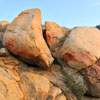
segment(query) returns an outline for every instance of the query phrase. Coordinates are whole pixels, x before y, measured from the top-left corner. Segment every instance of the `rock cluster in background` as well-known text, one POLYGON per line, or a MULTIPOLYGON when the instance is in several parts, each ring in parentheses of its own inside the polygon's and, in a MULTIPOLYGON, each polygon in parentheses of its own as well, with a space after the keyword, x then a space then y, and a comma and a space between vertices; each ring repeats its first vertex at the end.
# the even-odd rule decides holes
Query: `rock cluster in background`
POLYGON ((31 10, 26 10, 21 13, 14 19, 12 23, 7 22, 5 21, 0 22, 1 29, 0 34, 0 100, 100 100, 100 44, 100 32, 97 28, 89 27, 76 27, 72 29, 65 28, 61 27, 55 23, 53 22, 46 22, 44 27, 41 24, 41 11, 38 9, 29 9, 31 10), (86 96, 90 96, 91 97, 86 97, 86 96))

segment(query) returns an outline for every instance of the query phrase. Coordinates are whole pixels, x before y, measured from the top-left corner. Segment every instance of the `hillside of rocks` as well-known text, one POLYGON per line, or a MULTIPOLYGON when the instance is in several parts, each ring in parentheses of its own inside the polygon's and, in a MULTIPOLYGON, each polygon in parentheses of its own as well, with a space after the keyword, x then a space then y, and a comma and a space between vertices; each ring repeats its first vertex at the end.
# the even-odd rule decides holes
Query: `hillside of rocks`
POLYGON ((71 29, 62 27, 54 22, 45 21, 45 25, 42 25, 42 22, 41 13, 40 9, 29 9, 22 12, 10 23, 7 21, 0 21, 0 100, 100 100, 100 32, 97 28, 91 27, 75 27, 71 29))

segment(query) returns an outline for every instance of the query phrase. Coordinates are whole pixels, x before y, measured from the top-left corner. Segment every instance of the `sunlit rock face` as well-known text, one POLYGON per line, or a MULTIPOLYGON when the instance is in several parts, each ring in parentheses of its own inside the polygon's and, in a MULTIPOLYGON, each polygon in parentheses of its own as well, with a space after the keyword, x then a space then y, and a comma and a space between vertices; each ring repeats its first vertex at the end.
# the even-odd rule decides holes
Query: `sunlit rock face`
POLYGON ((58 50, 57 46, 59 43, 62 37, 63 38, 65 36, 67 29, 65 29, 56 24, 57 23, 51 22, 45 22, 45 24, 46 36, 47 42, 54 57, 58 56, 57 55, 57 50, 58 50))
POLYGON ((61 50, 59 52, 58 57, 64 61, 66 63, 72 67, 78 70, 81 70, 88 67, 96 62, 100 57, 100 32, 97 28, 89 27, 77 27, 73 29, 67 37, 62 47, 61 46, 61 50))
POLYGON ((48 47, 43 37, 41 23, 41 11, 38 9, 32 9, 24 11, 23 12, 19 14, 19 16, 15 18, 13 22, 8 26, 7 30, 4 35, 3 42, 5 47, 6 47, 14 54, 18 56, 26 62, 30 64, 35 64, 41 67, 48 68, 52 64, 53 60, 54 60, 48 47))
MULTIPOLYGON (((1 44, 3 41, 3 45, 0 48, 0 100, 100 100, 100 58, 99 60, 100 54, 100 32, 98 29, 91 27, 76 27, 72 29, 64 28, 60 26, 53 22, 47 22, 46 21, 45 26, 41 26, 41 11, 38 9, 29 9, 31 10, 26 10, 19 14, 19 16, 15 18, 13 22, 7 26, 5 31, 1 30, 3 40, 2 38, 0 41, 1 44), (85 95, 92 96, 90 97, 85 97, 85 95)), ((4 25, 7 23, 3 21, 4 25)))

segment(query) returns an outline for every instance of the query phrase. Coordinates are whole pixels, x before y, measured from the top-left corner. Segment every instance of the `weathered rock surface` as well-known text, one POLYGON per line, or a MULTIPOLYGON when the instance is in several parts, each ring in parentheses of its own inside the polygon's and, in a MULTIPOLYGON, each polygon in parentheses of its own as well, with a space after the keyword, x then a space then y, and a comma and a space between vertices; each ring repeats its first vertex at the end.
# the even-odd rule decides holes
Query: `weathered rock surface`
MULTIPOLYGON (((10 92, 12 95, 12 97, 8 97, 11 96, 8 94, 9 96, 5 97, 6 93, 7 92, 2 93, 1 97, 3 97, 7 98, 3 100, 13 100, 12 98, 17 98, 15 100, 58 100, 62 98, 65 100, 77 100, 77 96, 72 91, 73 87, 69 88, 69 86, 65 81, 67 79, 64 73, 61 69, 61 66, 53 64, 50 69, 46 70, 41 69, 34 66, 29 66, 20 61, 19 61, 15 58, 13 56, 9 55, 10 56, 0 57, 0 65, 1 75, 6 75, 1 80, 5 82, 5 84, 1 85, 0 84, 0 88, 7 87, 7 89, 9 89, 11 88, 12 90, 8 90, 11 91, 13 91, 13 94, 10 92), (4 81, 7 77, 9 82, 9 84, 8 84, 4 81), (10 83, 11 83, 11 85, 12 87, 10 87, 10 83), (14 88, 13 89, 12 88, 13 86, 14 84, 14 88), (11 78, 11 82, 10 81, 11 78), (15 89, 16 88, 18 89, 15 89)), ((73 84, 73 85, 78 86, 79 84, 73 82, 72 80, 73 84)), ((73 79, 69 77, 69 79, 73 80, 73 79)), ((75 90, 77 91, 79 90, 77 89, 75 90)), ((69 69, 64 68, 67 70, 69 69)), ((75 80, 79 81, 76 79, 75 79, 75 80)), ((75 87, 73 88, 75 89, 75 87)), ((4 91, 3 89, 2 91, 4 91)), ((0 99, 2 100, 4 99, 0 99)), ((80 82, 81 84, 81 81, 80 82)))
MULTIPOLYGON (((19 73, 21 81, 19 83, 20 88, 22 91, 24 95, 24 99, 27 100, 46 100, 46 99, 48 96, 48 94, 50 90, 51 84, 48 79, 43 76, 33 72, 33 71, 26 68, 27 69, 24 68, 23 70, 19 70, 19 73)), ((21 64, 20 67, 22 66, 21 64)))
MULTIPOLYGON (((39 9, 31 9, 22 12, 19 15, 7 28, 6 32, 2 31, 1 36, 4 37, 3 40, 4 46, 0 46, 0 100, 100 100, 100 98, 93 98, 96 97, 100 97, 100 32, 98 29, 89 27, 77 27, 72 30, 65 28, 60 27, 60 26, 55 23, 51 22, 46 22, 46 25, 41 27, 41 13, 39 9), (84 95, 94 96, 92 97, 85 97, 84 95), (55 58, 55 61, 53 62, 54 58, 53 60, 52 54, 55 58), (48 47, 48 45, 50 47, 50 51, 48 47), (37 67, 36 65, 40 66, 41 67, 37 67), (24 62, 21 61, 22 58, 24 62), (44 68, 48 68, 49 69, 44 69, 44 68), (43 35, 42 33, 43 30, 43 35)), ((2 22, 2 25, 6 25, 8 23, 6 22, 2 22)), ((2 38, 0 41, 1 41, 2 44, 2 38)))
POLYGON ((100 31, 98 29, 90 27, 77 27, 75 28, 74 28, 66 38, 66 39, 58 55, 58 58, 63 60, 64 62, 68 64, 72 67, 78 70, 81 70, 88 67, 89 66, 95 63, 100 57, 100 31))
POLYGON ((64 82, 65 78, 64 80, 64 75, 62 74, 61 67, 58 65, 52 65, 50 69, 49 70, 45 70, 33 67, 34 66, 30 66, 30 68, 29 70, 29 66, 25 65, 24 63, 20 63, 20 65, 18 67, 19 70, 18 71, 19 74, 23 74, 24 72, 24 76, 21 76, 21 78, 22 82, 19 84, 22 84, 23 91, 25 90, 27 91, 27 95, 25 95, 25 98, 37 98, 37 100, 54 100, 57 98, 55 97, 61 94, 59 93, 65 93, 62 95, 66 95, 64 96, 69 100, 77 100, 77 98, 70 90, 67 86, 68 85, 64 82), (39 76, 38 79, 42 80, 39 78, 44 77, 44 78, 41 83, 39 80, 30 80, 30 75, 31 77, 33 76, 35 75, 39 76), (45 88, 44 90, 41 90, 41 89, 38 91, 37 92, 35 88, 35 86, 38 87, 40 87, 40 85, 42 89, 45 88), (44 79, 46 78, 47 82, 45 83, 44 79), (33 83, 37 83, 35 81, 39 82, 38 83, 37 85, 33 83), (46 89, 46 91, 50 90, 49 91, 48 93, 44 91, 46 89), (36 95, 35 93, 34 95, 33 92, 33 91, 36 91, 36 95), (46 86, 45 85, 49 87, 49 88, 44 87, 46 86), (49 79, 49 84, 47 84, 48 82, 49 79), (31 83, 31 85, 28 84, 31 83), (43 82, 44 84, 44 85, 42 84, 43 82), (28 73, 29 75, 26 74, 28 73), (28 77, 23 77, 26 76, 28 77), (23 85, 24 82, 24 87, 23 85), (28 79, 28 83, 27 81, 28 79), (39 92, 40 91, 42 92, 39 92))
MULTIPOLYGON (((46 100, 52 95, 54 99, 52 100, 56 100, 58 97, 61 98, 66 98, 63 93, 61 97, 60 96, 62 94, 59 94, 63 92, 62 91, 59 87, 54 86, 56 85, 50 81, 50 77, 52 81, 53 79, 55 83, 59 83, 59 85, 62 83, 58 81, 59 79, 49 71, 41 69, 40 70, 36 68, 32 68, 21 62, 20 62, 15 58, 9 55, 8 57, 0 57, 0 88, 2 91, 0 93, 0 100, 31 100, 46 100), (49 75, 49 78, 48 77, 49 75)), ((61 87, 63 88, 63 86, 60 86, 61 87)), ((67 99, 63 99, 65 100, 67 99)), ((65 88, 66 90, 66 87, 65 88)))
MULTIPOLYGON (((0 98, 1 96, 1 100, 13 100, 13 98, 17 98, 14 100, 81 100, 84 95, 85 92, 86 94, 87 88, 85 82, 84 84, 84 79, 77 71, 77 70, 70 68, 72 67, 66 66, 62 66, 58 64, 53 64, 48 70, 44 70, 40 68, 38 68, 34 66, 29 66, 26 64, 18 60, 14 57, 9 54, 9 55, 4 57, 0 57, 0 71, 1 81, 5 82, 1 84, 0 87, 1 88, 2 88, 2 91, 7 91, 8 90, 13 92, 5 92, 1 93, 0 98), (5 87, 8 89, 4 90, 4 88, 2 87, 5 87), (5 81, 6 79, 7 81, 7 82, 5 81), (5 96, 8 95, 10 96, 5 96), (9 94, 10 93, 12 94, 9 94)), ((91 84, 90 84, 91 86, 93 85, 91 84)))
POLYGON ((53 56, 56 56, 56 52, 57 50, 56 46, 57 46, 62 37, 64 37, 64 35, 65 35, 67 30, 61 27, 55 23, 53 22, 45 22, 46 34, 46 36, 47 42, 50 48, 52 53, 53 53, 53 56))
POLYGON ((67 100, 65 96, 62 94, 61 94, 57 96, 55 100, 67 100))
POLYGON ((30 64, 35 64, 41 67, 45 67, 46 68, 51 66, 49 65, 51 65, 53 61, 53 56, 52 58, 51 53, 45 42, 45 40, 43 38, 41 24, 41 13, 39 9, 32 9, 24 11, 16 18, 15 19, 8 27, 7 30, 4 35, 3 42, 5 47, 6 47, 14 54, 22 58, 24 61, 29 63, 30 64))
POLYGON ((20 80, 19 76, 16 70, 17 60, 16 61, 13 57, 0 57, 0 100, 22 100, 23 98, 23 94, 20 88, 19 87, 18 83, 20 80), (15 62, 13 61, 15 60, 15 62))
POLYGON ((88 90, 87 94, 92 96, 99 97, 100 97, 100 61, 99 59, 96 63, 86 69, 82 70, 81 72, 84 76, 84 77, 86 80, 88 86, 88 90))

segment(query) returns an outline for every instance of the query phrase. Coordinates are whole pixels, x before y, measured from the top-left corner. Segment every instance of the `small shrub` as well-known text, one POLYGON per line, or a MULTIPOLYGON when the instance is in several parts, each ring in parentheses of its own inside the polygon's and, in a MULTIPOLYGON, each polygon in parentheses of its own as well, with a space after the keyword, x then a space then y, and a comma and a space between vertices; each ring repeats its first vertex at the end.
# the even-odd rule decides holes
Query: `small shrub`
POLYGON ((97 25, 96 28, 98 28, 100 31, 100 25, 97 25))
POLYGON ((2 32, 2 25, 0 25, 0 32, 2 32))

